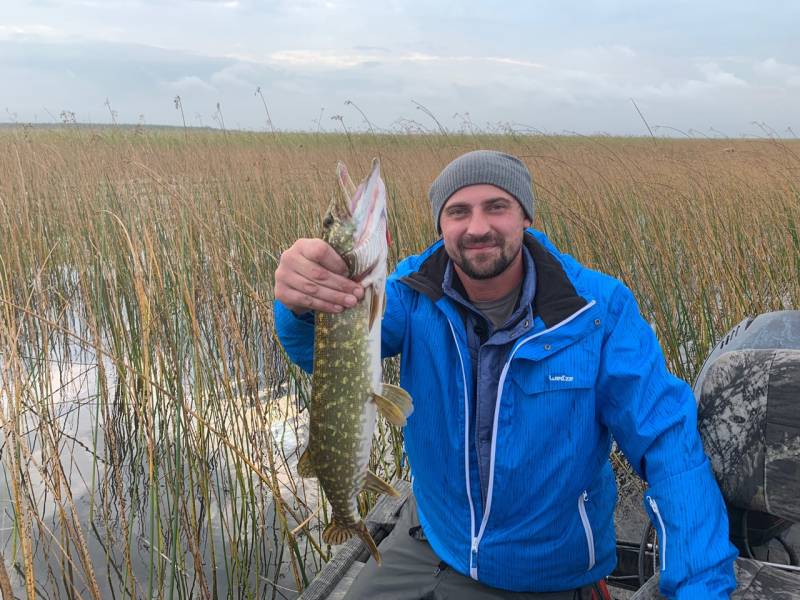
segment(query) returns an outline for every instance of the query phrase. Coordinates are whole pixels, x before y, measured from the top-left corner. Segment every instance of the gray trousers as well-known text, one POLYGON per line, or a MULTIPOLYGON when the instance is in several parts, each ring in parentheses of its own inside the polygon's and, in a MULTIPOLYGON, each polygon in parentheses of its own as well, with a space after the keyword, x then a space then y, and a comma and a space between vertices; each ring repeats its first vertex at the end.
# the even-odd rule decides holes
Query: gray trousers
POLYGON ((592 596, 592 586, 578 590, 542 593, 526 592, 515 592, 489 587, 457 572, 439 559, 422 535, 410 535, 409 531, 420 532, 415 500, 412 495, 405 504, 395 529, 380 545, 383 564, 379 568, 371 558, 362 569, 346 595, 344 600, 475 600, 479 599, 504 600, 590 600, 592 596))

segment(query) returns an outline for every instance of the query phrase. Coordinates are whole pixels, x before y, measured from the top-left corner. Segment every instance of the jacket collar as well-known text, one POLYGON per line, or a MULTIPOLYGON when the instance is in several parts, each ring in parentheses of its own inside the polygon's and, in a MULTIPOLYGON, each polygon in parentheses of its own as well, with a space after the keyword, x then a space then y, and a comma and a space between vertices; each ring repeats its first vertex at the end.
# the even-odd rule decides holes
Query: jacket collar
MULTIPOLYGON (((579 295, 558 259, 527 231, 523 242, 534 262, 536 275, 536 289, 532 305, 534 314, 539 316, 548 328, 562 321, 587 304, 587 300, 579 295)), ((430 299, 434 303, 438 302, 444 295, 442 287, 447 266, 450 259, 442 245, 427 258, 415 272, 401 278, 402 282, 430 299)))

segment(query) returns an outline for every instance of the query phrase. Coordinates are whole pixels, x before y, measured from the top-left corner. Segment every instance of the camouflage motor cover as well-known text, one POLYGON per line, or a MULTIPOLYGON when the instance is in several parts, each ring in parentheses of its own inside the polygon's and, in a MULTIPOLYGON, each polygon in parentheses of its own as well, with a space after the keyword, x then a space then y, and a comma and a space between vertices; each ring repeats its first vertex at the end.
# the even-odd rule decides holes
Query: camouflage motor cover
POLYGON ((732 506, 766 513, 795 522, 800 522, 800 311, 784 311, 762 315, 739 324, 717 345, 704 366, 694 388, 698 404, 698 423, 703 441, 726 501, 732 506))
MULTIPOLYGON (((797 600, 800 587, 800 573, 792 572, 765 565, 757 561, 744 558, 737 558, 735 568, 737 587, 730 600, 797 600)), ((632 600, 664 600, 658 589, 659 577, 657 573, 629 599, 632 600)))

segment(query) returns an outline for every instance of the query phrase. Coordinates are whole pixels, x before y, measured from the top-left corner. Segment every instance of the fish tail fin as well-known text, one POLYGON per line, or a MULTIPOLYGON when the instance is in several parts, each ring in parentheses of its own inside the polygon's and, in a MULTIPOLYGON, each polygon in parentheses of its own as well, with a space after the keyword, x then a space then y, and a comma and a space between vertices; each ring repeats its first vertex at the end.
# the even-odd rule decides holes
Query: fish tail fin
POLYGON ((354 525, 340 525, 334 517, 331 522, 327 525, 322 534, 322 539, 326 544, 337 545, 343 543, 349 539, 356 535, 361 539, 377 564, 381 566, 381 555, 369 531, 363 521, 360 521, 354 525))
POLYGON ((357 526, 356 532, 365 545, 378 566, 382 564, 381 556, 376 544, 363 521, 360 521, 357 526))

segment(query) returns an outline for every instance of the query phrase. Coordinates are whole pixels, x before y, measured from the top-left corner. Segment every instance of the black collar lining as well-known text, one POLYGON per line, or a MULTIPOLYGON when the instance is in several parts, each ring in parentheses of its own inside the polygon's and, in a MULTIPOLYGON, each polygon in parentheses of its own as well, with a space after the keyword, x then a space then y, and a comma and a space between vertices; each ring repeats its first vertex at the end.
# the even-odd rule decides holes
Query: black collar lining
MULTIPOLYGON (((526 232, 524 236, 524 243, 534 261, 537 279, 536 291, 533 303, 534 315, 540 316, 547 328, 554 326, 585 306, 588 302, 578 294, 559 261, 539 242, 530 234, 526 232)), ((400 279, 403 283, 426 296, 435 304, 444 294, 442 287, 444 275, 449 258, 443 245, 425 260, 417 271, 400 279)))

